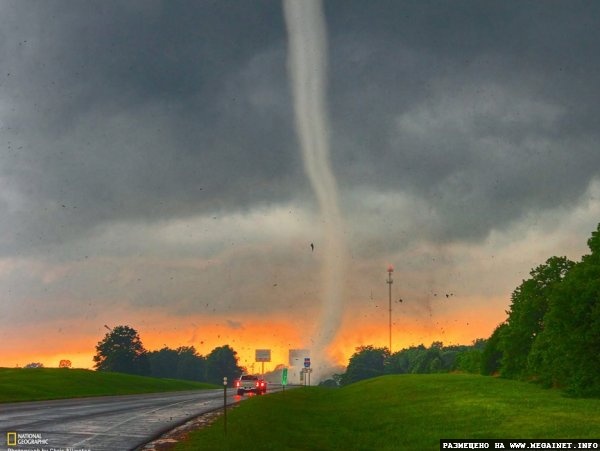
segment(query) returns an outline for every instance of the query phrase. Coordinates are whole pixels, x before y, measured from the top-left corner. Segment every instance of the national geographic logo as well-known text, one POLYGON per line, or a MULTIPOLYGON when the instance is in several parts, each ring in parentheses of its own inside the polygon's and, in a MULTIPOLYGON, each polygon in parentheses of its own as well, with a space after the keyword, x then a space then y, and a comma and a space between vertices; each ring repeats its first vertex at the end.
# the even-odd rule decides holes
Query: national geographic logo
POLYGON ((7 446, 16 446, 17 444, 17 433, 15 432, 7 432, 7 446))
POLYGON ((6 442, 7 446, 12 447, 26 445, 48 445, 48 439, 43 438, 41 433, 29 433, 11 432, 7 432, 6 437, 6 442))
POLYGON ((93 451, 89 448, 78 448, 67 446, 51 444, 52 439, 44 438, 45 433, 33 432, 6 432, 6 447, 2 447, 5 446, 1 439, 4 435, 4 432, 0 432, 0 451, 93 451))

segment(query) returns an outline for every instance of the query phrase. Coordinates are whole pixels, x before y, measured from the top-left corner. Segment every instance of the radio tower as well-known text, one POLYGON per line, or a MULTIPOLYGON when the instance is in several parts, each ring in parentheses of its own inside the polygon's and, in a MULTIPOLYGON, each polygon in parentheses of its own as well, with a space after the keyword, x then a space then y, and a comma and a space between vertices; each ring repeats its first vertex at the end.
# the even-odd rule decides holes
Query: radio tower
POLYGON ((392 350, 392 284, 393 282, 392 277, 392 273, 394 270, 393 266, 390 263, 387 270, 388 274, 388 278, 386 282, 389 286, 389 351, 391 356, 392 350))

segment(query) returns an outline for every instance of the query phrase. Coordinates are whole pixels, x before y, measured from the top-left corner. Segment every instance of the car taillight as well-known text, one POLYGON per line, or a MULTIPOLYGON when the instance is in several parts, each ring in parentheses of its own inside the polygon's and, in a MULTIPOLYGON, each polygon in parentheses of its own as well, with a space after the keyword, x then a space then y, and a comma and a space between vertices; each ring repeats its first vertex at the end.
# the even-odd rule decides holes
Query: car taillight
POLYGON ((240 386, 240 381, 238 380, 236 380, 235 385, 236 389, 237 388, 240 386))

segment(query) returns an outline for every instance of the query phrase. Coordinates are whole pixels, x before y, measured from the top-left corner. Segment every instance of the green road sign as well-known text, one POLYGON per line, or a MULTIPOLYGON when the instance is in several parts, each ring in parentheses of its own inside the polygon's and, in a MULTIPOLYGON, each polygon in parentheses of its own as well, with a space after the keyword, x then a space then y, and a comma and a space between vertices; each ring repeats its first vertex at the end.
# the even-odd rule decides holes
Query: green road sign
POLYGON ((287 385, 287 380, 288 370, 287 368, 283 368, 282 373, 282 385, 287 385))

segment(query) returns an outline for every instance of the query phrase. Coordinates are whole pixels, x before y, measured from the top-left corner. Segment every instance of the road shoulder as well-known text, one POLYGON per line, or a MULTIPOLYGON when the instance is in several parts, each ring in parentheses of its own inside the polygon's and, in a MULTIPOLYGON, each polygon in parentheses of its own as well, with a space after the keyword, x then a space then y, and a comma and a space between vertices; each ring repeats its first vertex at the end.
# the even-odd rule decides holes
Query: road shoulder
MULTIPOLYGON (((173 450, 177 443, 184 441, 190 433, 199 429, 210 426, 213 422, 223 414, 223 410, 221 408, 198 416, 171 430, 166 432, 159 437, 135 449, 135 451, 169 451, 173 450)), ((237 403, 229 406, 229 409, 237 407, 237 403)))

